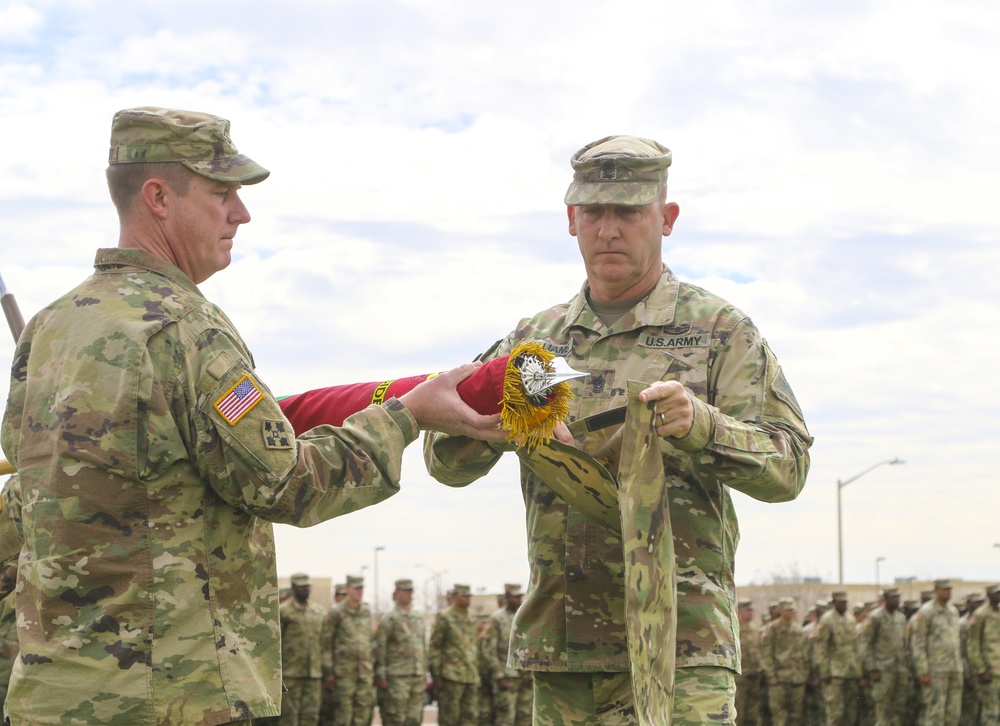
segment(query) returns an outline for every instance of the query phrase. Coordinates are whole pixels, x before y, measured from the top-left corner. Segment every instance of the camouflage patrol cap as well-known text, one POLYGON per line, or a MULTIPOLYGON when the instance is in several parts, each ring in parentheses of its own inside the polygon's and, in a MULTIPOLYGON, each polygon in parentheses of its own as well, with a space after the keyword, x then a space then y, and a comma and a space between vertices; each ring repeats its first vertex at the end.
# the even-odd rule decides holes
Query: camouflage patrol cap
POLYGON ((296 573, 290 576, 290 585, 310 585, 310 579, 308 574, 302 573, 296 573))
POLYGON ((178 162, 201 176, 224 182, 237 182, 248 185, 263 181, 271 173, 246 156, 239 153, 229 136, 230 122, 226 119, 204 113, 147 106, 123 110, 116 113, 112 125, 109 158, 109 164, 178 162))
POLYGON ((356 588, 363 588, 364 585, 364 581, 363 577, 356 575, 348 575, 346 579, 346 586, 356 588))
POLYGON ((406 590, 413 591, 413 584, 411 579, 399 579, 395 581, 395 589, 400 590, 406 590))
POLYGON ((950 579, 945 578, 943 579, 938 579, 934 581, 934 589, 952 589, 952 584, 950 579))
POLYGON ((738 601, 738 607, 742 609, 754 609, 754 602, 750 599, 742 599, 738 601))
POLYGON ((984 594, 980 592, 971 592, 966 595, 966 602, 984 602, 985 598, 984 594))
POLYGON ((796 609, 796 604, 794 599, 789 597, 779 599, 778 604, 779 608, 783 610, 792 610, 796 609))
POLYGON ((992 595, 1000 592, 1000 584, 991 584, 985 588, 986 595, 992 595))
POLYGON ((886 598, 892 597, 901 596, 901 591, 896 587, 888 587, 883 589, 883 597, 886 598))
POLYGON ((921 590, 920 595, 921 599, 928 599, 933 598, 934 594, 933 590, 921 590))
POLYGON ((574 154, 571 160, 574 176, 565 196, 565 204, 572 206, 587 204, 610 204, 636 206, 644 206, 657 200, 667 179, 668 169, 672 160, 671 151, 654 140, 633 136, 615 135, 600 139, 585 146, 574 154))
POLYGON ((346 584, 336 584, 334 591, 335 595, 346 595, 346 584))
POLYGON ((453 594, 456 596, 471 596, 471 589, 469 585, 463 584, 455 584, 453 588, 453 594))
POLYGON ((847 601, 847 595, 846 591, 836 591, 831 594, 831 601, 847 601))
POLYGON ((852 613, 855 615, 859 615, 864 612, 864 606, 860 605, 855 605, 852 609, 852 613))
POLYGON ((510 583, 504 585, 504 595, 512 597, 522 596, 524 594, 521 584, 508 584, 510 583))

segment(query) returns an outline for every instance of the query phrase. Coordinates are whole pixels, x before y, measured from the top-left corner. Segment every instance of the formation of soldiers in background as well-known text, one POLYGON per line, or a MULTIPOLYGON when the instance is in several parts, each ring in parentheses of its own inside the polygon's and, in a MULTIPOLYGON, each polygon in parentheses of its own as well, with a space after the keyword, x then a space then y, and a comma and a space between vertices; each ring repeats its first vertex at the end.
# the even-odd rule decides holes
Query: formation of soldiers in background
POLYGON ((921 601, 902 601, 898 588, 886 588, 878 602, 855 606, 849 613, 846 591, 833 592, 829 602, 815 602, 800 623, 796 602, 788 597, 772 603, 757 625, 753 601, 741 600, 738 606, 743 673, 737 677, 737 710, 740 726, 916 726, 994 726, 1000 722, 1000 585, 989 585, 984 593, 970 593, 963 602, 951 603, 952 585, 949 580, 936 580, 933 590, 921 592, 921 601))
POLYGON ((439 726, 531 726, 532 675, 506 667, 511 623, 524 595, 520 585, 507 584, 498 600, 499 609, 490 616, 474 617, 469 611, 471 592, 469 585, 457 584, 448 592, 446 608, 438 613, 428 638, 425 618, 412 610, 413 582, 407 578, 395 581, 394 607, 376 620, 362 599, 364 582, 358 575, 335 587, 334 604, 328 611, 310 600, 311 586, 308 574, 293 574, 290 591, 280 605, 283 681, 282 715, 260 723, 282 726, 371 726, 376 708, 383 726, 416 726, 423 722, 424 704, 437 700, 439 726))

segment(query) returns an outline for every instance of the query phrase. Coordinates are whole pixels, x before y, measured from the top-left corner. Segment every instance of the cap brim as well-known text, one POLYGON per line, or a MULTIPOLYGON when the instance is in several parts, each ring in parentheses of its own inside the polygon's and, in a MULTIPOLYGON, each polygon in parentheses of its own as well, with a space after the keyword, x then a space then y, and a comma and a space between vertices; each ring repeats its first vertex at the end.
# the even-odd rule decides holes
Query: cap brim
POLYGON ((659 198, 661 191, 661 184, 653 182, 589 182, 585 183, 573 182, 569 187, 565 196, 565 204, 569 206, 576 206, 590 204, 608 204, 632 206, 644 206, 652 203, 659 198))
POLYGON ((229 157, 200 161, 185 160, 180 162, 199 175, 218 181, 248 185, 259 183, 268 177, 270 172, 243 154, 237 154, 229 157))

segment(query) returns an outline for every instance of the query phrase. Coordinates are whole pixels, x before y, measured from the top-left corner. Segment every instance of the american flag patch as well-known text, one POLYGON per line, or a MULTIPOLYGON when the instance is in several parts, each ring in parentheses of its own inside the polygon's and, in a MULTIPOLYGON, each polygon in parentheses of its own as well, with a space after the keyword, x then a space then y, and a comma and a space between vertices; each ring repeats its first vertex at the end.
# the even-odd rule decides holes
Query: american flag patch
POLYGON ((248 375, 244 375, 228 392, 215 403, 215 408, 229 425, 234 425, 262 399, 263 395, 248 375))

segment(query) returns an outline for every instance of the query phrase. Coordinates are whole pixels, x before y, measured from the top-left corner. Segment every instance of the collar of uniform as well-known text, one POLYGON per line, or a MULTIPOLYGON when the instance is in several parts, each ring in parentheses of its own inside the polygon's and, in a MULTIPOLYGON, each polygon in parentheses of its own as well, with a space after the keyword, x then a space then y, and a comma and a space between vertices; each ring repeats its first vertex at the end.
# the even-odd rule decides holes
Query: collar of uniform
MULTIPOLYGON (((618 332, 635 329, 651 325, 666 325, 673 322, 679 290, 680 281, 664 263, 662 273, 654 288, 647 298, 638 304, 614 325, 618 332)), ((564 332, 575 325, 594 330, 605 328, 587 302, 587 293, 590 284, 585 281, 580 291, 570 302, 563 328, 564 332)))
POLYGON ((94 265, 96 270, 104 271, 112 267, 119 267, 123 266, 132 267, 156 273, 165 276, 181 287, 196 294, 201 294, 197 287, 184 272, 172 264, 160 258, 145 250, 133 248, 102 248, 97 251, 94 265))

